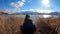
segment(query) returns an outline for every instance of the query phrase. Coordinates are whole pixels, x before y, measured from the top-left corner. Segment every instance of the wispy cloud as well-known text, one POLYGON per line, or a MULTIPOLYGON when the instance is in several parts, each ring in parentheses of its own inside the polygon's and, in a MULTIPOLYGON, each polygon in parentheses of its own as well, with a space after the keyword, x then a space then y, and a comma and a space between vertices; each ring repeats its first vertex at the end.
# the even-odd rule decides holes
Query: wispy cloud
POLYGON ((12 1, 10 5, 15 8, 19 8, 23 6, 24 5, 26 1, 24 0, 21 1, 13 2, 12 1))
POLYGON ((19 12, 21 7, 23 7, 25 4, 26 0, 20 0, 22 1, 12 2, 11 1, 10 6, 14 8, 12 9, 8 9, 7 12, 9 13, 19 12), (8 10, 9 10, 9 11, 8 12, 8 10), (13 12, 11 12, 11 11, 12 11, 13 12))
POLYGON ((53 10, 49 10, 37 9, 29 9, 32 10, 35 12, 44 13, 50 13, 55 11, 53 10))
POLYGON ((22 0, 22 2, 26 2, 26 0, 22 0))
POLYGON ((55 11, 53 10, 49 10, 37 9, 31 9, 27 10, 20 10, 23 11, 30 11, 42 13, 50 13, 55 11))
POLYGON ((15 13, 22 12, 29 11, 33 12, 44 13, 50 13, 55 11, 53 10, 49 10, 37 9, 32 9, 26 10, 22 10, 10 9, 8 11, 8 9, 3 12, 5 12, 10 13, 8 14, 15 13))

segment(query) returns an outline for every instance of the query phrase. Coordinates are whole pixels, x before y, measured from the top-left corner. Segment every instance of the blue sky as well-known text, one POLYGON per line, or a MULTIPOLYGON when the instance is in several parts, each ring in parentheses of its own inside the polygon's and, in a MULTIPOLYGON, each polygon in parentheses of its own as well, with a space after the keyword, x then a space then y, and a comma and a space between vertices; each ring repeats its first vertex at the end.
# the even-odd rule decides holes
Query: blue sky
POLYGON ((1 0, 0 1, 0 10, 7 9, 13 9, 17 8, 21 10, 25 10, 34 9, 38 9, 51 10, 60 11, 60 0, 48 0, 49 2, 50 3, 46 2, 48 3, 44 2, 43 3, 41 2, 45 0, 1 0), (22 4, 19 2, 20 1, 22 2, 22 4), (44 5, 44 3, 45 3, 45 4, 44 5), (15 5, 17 6, 14 6, 15 5))

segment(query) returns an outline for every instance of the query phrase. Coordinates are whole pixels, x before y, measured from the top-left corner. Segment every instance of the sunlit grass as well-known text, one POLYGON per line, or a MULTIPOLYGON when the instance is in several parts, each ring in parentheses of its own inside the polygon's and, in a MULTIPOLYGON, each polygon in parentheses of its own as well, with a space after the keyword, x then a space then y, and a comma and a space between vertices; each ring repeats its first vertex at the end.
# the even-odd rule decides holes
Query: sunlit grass
MULTIPOLYGON (((21 34, 20 26, 23 24, 24 20, 24 19, 23 15, 19 15, 19 17, 15 15, 9 16, 4 15, 0 15, 0 34, 21 34)), ((35 33, 40 34, 40 32, 38 31, 41 25, 43 24, 43 25, 47 26, 46 24, 48 24, 50 26, 53 28, 55 28, 58 32, 60 34, 60 17, 59 17, 55 19, 53 17, 47 18, 43 18, 35 17, 36 20, 34 21, 37 23, 35 23, 37 30, 37 32, 35 33), (44 24, 41 22, 47 23, 45 24, 44 24)))

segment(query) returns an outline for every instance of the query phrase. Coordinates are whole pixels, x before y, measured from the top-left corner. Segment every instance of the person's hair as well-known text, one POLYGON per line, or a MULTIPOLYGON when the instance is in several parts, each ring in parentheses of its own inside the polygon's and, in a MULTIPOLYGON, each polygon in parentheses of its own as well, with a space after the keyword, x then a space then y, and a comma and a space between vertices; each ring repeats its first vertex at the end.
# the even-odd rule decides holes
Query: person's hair
POLYGON ((27 20, 31 17, 27 14, 26 14, 24 22, 25 21, 27 20))
POLYGON ((26 13, 25 19, 29 19, 31 17, 27 14, 26 13))

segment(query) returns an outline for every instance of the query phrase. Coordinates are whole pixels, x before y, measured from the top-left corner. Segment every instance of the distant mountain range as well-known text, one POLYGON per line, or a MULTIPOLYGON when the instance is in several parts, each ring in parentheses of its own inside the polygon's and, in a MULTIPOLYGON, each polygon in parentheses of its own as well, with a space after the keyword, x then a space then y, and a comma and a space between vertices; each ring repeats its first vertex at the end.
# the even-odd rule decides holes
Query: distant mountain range
POLYGON ((25 11, 27 12, 22 12, 20 13, 24 15, 27 14, 32 14, 30 15, 35 14, 39 14, 41 13, 30 11, 25 11))
POLYGON ((25 12, 16 13, 10 14, 13 15, 17 15, 22 14, 23 15, 30 14, 31 15, 35 14, 39 14, 41 13, 30 11, 23 11, 25 12))
POLYGON ((55 15, 59 15, 60 13, 60 12, 52 12, 49 14, 55 15))
POLYGON ((4 14, 2 15, 8 15, 8 13, 2 12, 0 12, 0 15, 4 14))
POLYGON ((21 14, 24 15, 28 14, 33 15, 59 15, 60 13, 60 12, 56 12, 46 13, 41 13, 30 11, 24 11, 26 12, 15 13, 11 15, 17 15, 21 14))
POLYGON ((11 15, 17 15, 21 14, 24 15, 28 14, 33 15, 59 15, 60 13, 60 12, 56 12, 46 13, 41 13, 30 11, 25 11, 23 12, 17 13, 7 14, 9 13, 0 12, 0 14, 11 15))

